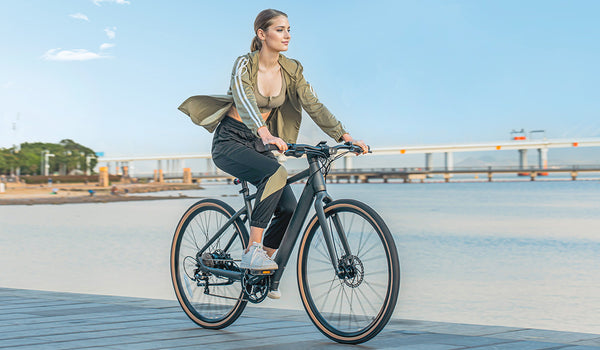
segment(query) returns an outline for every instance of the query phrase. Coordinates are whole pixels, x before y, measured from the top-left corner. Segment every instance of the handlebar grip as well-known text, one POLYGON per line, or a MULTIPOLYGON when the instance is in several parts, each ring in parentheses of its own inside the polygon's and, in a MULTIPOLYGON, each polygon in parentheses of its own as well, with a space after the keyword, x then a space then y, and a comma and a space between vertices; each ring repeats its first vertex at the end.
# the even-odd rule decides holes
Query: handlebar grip
POLYGON ((280 149, 274 144, 269 144, 265 145, 268 151, 277 151, 280 149))

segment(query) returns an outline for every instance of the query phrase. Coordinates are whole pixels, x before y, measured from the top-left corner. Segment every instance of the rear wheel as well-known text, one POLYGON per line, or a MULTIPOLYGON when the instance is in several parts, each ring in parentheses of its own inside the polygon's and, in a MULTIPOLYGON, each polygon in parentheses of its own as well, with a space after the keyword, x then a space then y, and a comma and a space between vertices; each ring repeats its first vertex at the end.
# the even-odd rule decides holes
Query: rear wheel
POLYGON ((379 333, 387 323, 392 315, 398 297, 400 280, 400 269, 396 247, 388 228, 379 215, 367 205, 355 200, 339 200, 330 203, 324 208, 327 224, 332 235, 336 264, 340 272, 336 275, 324 238, 324 234, 316 215, 309 222, 299 249, 298 281, 301 298, 307 312, 312 321, 323 334, 337 342, 355 344, 365 342, 379 333), (347 246, 340 237, 340 232, 346 238, 347 246))
POLYGON ((207 266, 236 271, 240 271, 238 267, 243 248, 247 246, 248 238, 247 230, 241 220, 236 219, 221 236, 202 253, 200 251, 216 233, 236 213, 229 205, 221 201, 213 199, 207 199, 198 202, 193 205, 185 212, 176 229, 172 243, 171 256, 171 272, 172 280, 178 301, 185 312, 194 322, 203 327, 217 329, 223 328, 234 322, 242 313, 247 303, 243 298, 243 292, 240 282, 203 272, 199 268, 199 259, 207 266))

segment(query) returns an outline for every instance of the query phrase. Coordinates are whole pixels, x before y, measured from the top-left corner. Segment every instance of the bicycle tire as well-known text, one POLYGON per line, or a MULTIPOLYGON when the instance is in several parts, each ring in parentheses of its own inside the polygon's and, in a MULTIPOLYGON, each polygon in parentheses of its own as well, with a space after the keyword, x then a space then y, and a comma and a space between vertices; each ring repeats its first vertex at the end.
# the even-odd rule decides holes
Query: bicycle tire
MULTIPOLYGON (((213 329, 220 329, 228 326, 238 318, 246 307, 247 301, 243 299, 242 288, 240 282, 236 281, 227 286, 209 286, 209 295, 205 294, 205 286, 198 286, 198 280, 194 280, 190 275, 197 261, 196 254, 235 212, 229 205, 222 201, 214 199, 204 199, 192 205, 184 214, 178 224, 174 234, 171 250, 171 276, 176 296, 182 308, 189 318, 201 327, 213 329), (213 296, 217 293, 224 293, 229 299, 213 296)), ((234 260, 241 257, 242 251, 247 245, 248 241, 247 229, 241 220, 237 218, 219 239, 210 246, 208 250, 214 252, 221 248, 227 247, 227 242, 233 242, 228 250, 234 260)), ((215 283, 223 283, 224 280, 212 275, 207 279, 215 283)))
POLYGON ((339 343, 356 344, 370 340, 382 330, 392 316, 398 298, 400 283, 400 266, 394 240, 386 224, 374 210, 362 202, 347 199, 333 201, 324 207, 325 216, 332 233, 336 257, 338 264, 344 264, 353 277, 347 276, 341 277, 336 275, 324 241, 321 227, 316 214, 310 221, 303 236, 298 253, 297 275, 300 294, 304 307, 313 323, 325 336, 339 343), (337 234, 334 217, 339 218, 340 226, 344 229, 352 255, 343 254, 343 246, 337 234), (380 285, 384 287, 380 293, 373 294, 380 285), (359 305, 352 305, 355 298, 359 305), (337 295, 334 299, 330 299, 331 294, 337 295), (383 269, 381 273, 373 269, 383 269), (321 287, 326 292, 320 293, 321 287))

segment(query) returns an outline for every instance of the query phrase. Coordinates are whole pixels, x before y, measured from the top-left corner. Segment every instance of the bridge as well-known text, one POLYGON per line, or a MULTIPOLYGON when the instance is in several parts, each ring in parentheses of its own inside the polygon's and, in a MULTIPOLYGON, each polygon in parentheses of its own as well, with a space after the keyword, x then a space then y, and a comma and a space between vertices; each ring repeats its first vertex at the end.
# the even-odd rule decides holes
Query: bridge
MULTIPOLYGON (((444 154, 444 168, 440 170, 446 173, 454 171, 454 152, 508 151, 518 151, 519 157, 519 170, 525 170, 529 168, 527 161, 527 154, 529 150, 535 150, 538 154, 537 168, 546 171, 548 162, 548 149, 556 148, 600 147, 600 138, 574 138, 570 139, 516 140, 462 144, 423 145, 409 146, 400 146, 381 148, 372 148, 373 156, 392 155, 425 154, 423 170, 433 172, 433 153, 439 153, 444 154)), ((176 174, 182 172, 186 160, 205 159, 207 172, 213 175, 218 175, 217 169, 213 166, 211 154, 194 154, 182 155, 173 155, 140 156, 134 157, 98 157, 98 164, 103 164, 108 167, 110 173, 118 174, 127 173, 133 177, 131 163, 143 161, 157 161, 156 169, 167 174, 176 174)), ((349 171, 353 169, 352 163, 353 155, 344 156, 343 171, 349 171)))

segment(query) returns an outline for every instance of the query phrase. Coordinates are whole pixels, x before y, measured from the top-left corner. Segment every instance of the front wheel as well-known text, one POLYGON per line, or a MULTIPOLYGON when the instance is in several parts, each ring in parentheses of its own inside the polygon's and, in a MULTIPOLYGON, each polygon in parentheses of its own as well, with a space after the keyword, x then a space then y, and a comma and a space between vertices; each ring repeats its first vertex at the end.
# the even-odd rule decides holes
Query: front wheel
POLYGON ((335 272, 320 223, 316 215, 310 220, 300 245, 298 261, 298 285, 303 304, 311 320, 324 335, 337 342, 355 344, 364 342, 372 338, 382 330, 392 315, 398 297, 400 280, 400 268, 397 251, 392 236, 383 220, 375 211, 363 203, 353 200, 338 200, 330 203, 324 208, 327 224, 332 236, 334 260, 339 272, 335 272))

